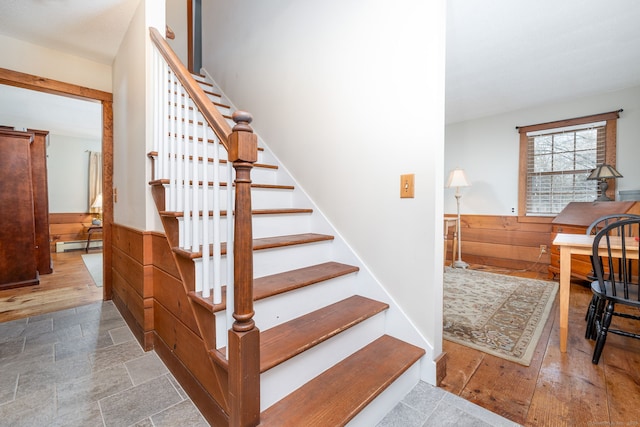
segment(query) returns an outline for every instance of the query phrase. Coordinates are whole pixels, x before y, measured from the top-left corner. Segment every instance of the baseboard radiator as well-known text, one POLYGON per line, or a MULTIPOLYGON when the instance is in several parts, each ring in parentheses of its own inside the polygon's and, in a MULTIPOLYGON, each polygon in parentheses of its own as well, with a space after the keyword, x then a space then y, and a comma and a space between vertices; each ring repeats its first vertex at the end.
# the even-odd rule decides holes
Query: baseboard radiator
MULTIPOLYGON (((74 241, 56 242, 56 253, 64 252, 80 250, 85 250, 87 242, 84 240, 82 241, 74 241)), ((91 240, 89 248, 92 249, 98 248, 102 248, 103 244, 102 240, 91 240)))

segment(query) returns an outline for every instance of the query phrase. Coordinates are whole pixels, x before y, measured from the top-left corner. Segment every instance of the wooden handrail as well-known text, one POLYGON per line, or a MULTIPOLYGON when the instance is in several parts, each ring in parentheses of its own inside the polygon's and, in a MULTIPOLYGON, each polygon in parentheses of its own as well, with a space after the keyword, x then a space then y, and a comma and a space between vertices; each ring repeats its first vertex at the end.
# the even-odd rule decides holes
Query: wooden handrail
POLYGON ((150 36, 159 52, 165 60, 198 108, 209 125, 214 131, 227 151, 229 150, 229 144, 228 140, 231 133, 231 128, 220 112, 215 107, 202 88, 197 83, 190 73, 170 47, 160 33, 156 28, 150 27, 150 36))

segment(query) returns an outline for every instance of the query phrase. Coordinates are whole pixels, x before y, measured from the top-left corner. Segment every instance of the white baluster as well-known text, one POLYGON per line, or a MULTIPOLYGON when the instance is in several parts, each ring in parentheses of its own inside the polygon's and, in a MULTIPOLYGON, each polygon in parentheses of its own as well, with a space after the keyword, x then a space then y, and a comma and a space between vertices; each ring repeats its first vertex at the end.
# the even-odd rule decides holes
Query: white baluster
POLYGON ((170 144, 171 146, 169 151, 170 173, 170 181, 169 192, 170 196, 169 211, 176 212, 178 207, 177 200, 177 181, 178 177, 177 166, 177 159, 176 155, 177 151, 177 113, 175 103, 175 74, 169 70, 170 83, 169 106, 170 113, 169 118, 171 121, 170 144))
POLYGON ((199 180, 198 167, 199 163, 198 148, 198 127, 197 106, 193 102, 193 111, 192 118, 193 124, 191 127, 193 130, 192 134, 193 138, 192 149, 192 175, 192 196, 193 227, 192 248, 192 252, 199 252, 202 239, 200 238, 199 229, 200 218, 198 202, 199 200, 199 180))
MULTIPOLYGON (((208 128, 203 118, 203 141, 202 156, 203 160, 202 173, 202 240, 202 247, 203 281, 202 296, 207 299, 210 294, 210 282, 209 271, 211 262, 210 258, 209 221, 209 205, 208 201, 209 195, 207 162, 208 164, 208 145, 206 142, 208 138, 208 128)), ((214 258, 215 256, 215 245, 214 247, 214 258)), ((215 266, 215 257, 214 264, 215 266)))

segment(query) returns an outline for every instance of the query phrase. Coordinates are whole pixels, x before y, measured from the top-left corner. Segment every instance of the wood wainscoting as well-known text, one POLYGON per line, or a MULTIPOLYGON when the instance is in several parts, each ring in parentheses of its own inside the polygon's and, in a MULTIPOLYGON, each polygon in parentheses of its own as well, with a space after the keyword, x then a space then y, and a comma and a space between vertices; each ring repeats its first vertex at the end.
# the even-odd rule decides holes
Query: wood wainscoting
POLYGON ((112 280, 111 285, 112 299, 142 346, 147 351, 153 349, 153 332, 154 328, 153 305, 153 274, 151 238, 151 232, 142 231, 120 225, 114 224, 112 228, 112 280))
POLYGON ((177 379, 210 424, 215 425, 226 425, 228 420, 219 418, 223 413, 213 396, 223 399, 219 394, 220 389, 202 338, 199 334, 197 324, 166 237, 163 233, 151 231, 141 231, 114 223, 112 230, 112 298, 136 338, 146 351, 154 349, 177 379))
MULTIPOLYGON (((547 273, 550 261, 551 238, 553 217, 528 217, 484 215, 461 215, 462 260, 470 263, 516 270, 526 270, 547 273), (546 245, 546 252, 541 254, 541 245, 546 245)), ((451 254, 453 235, 447 237, 448 247, 445 255, 451 254)), ((446 264, 450 265, 450 260, 446 260, 446 264)))
POLYGON ((50 245, 50 252, 56 252, 56 243, 63 242, 87 241, 88 226, 91 224, 96 215, 89 213, 78 212, 78 213, 49 213, 50 245))

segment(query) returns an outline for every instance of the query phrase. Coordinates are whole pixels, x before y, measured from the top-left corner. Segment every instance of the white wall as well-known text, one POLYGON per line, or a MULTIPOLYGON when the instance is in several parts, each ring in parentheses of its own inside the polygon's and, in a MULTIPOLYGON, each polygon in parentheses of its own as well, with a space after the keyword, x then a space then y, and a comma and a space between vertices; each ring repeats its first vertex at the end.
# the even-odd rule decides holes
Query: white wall
POLYGON ((11 70, 43 77, 103 91, 111 92, 111 66, 83 58, 2 35, 0 35, 0 67, 11 70))
POLYGON ((90 139, 74 137, 64 135, 50 134, 47 152, 48 191, 49 199, 49 213, 89 212, 88 196, 89 192, 89 154, 87 150, 101 152, 102 143, 100 139, 90 139))
POLYGON ((113 184, 117 192, 117 201, 114 205, 114 223, 144 230, 148 229, 157 214, 149 191, 150 171, 150 163, 146 156, 151 147, 147 132, 147 125, 150 120, 147 113, 150 96, 146 77, 150 44, 148 26, 152 25, 160 30, 164 30, 164 3, 160 3, 155 0, 145 0, 140 3, 131 21, 130 25, 117 53, 113 66, 114 156, 113 184))
POLYGON ((188 35, 186 2, 183 0, 166 0, 166 23, 175 33, 175 40, 167 40, 168 43, 186 67, 188 64, 188 35))
POLYGON ((238 108, 250 111, 254 116, 254 128, 405 311, 434 348, 435 356, 441 352, 442 309, 442 224, 444 116, 444 1, 401 0, 396 2, 377 0, 274 1, 248 0, 241 3, 229 0, 204 0, 203 5, 203 64, 238 108), (415 173, 416 198, 399 199, 400 174, 415 173))
MULTIPOLYGON (((444 179, 445 183, 450 170, 457 167, 464 168, 472 186, 461 189, 463 194, 461 209, 462 214, 513 215, 517 214, 518 194, 519 136, 516 127, 578 117, 623 109, 617 122, 617 168, 623 176, 617 183, 617 190, 640 190, 640 169, 637 165, 640 154, 640 86, 558 104, 542 106, 474 120, 447 125, 446 130, 444 179), (513 207, 517 213, 511 213, 513 207)), ((445 213, 456 213, 455 189, 444 189, 445 213)))

